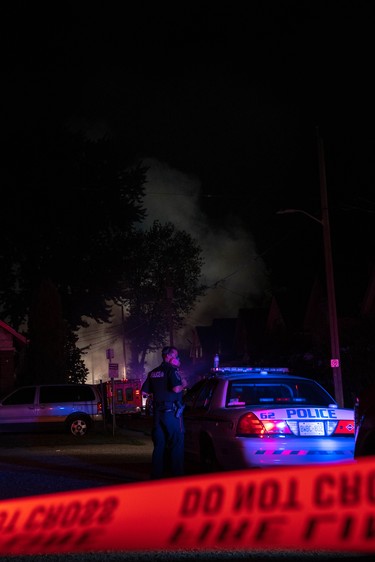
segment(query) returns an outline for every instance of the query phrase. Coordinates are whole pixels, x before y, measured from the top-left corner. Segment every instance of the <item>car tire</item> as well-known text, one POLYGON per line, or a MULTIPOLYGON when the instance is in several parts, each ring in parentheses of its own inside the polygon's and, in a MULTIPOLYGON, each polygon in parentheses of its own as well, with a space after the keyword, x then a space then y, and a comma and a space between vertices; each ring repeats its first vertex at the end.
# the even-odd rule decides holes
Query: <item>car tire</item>
POLYGON ((200 450, 200 461, 201 469, 203 473, 208 473, 217 472, 221 469, 217 460, 216 455, 213 444, 210 438, 205 436, 201 439, 200 450))
POLYGON ((91 426, 91 422, 89 417, 84 415, 76 415, 71 417, 67 421, 67 426, 68 430, 73 436, 78 437, 82 437, 86 435, 89 431, 91 426))

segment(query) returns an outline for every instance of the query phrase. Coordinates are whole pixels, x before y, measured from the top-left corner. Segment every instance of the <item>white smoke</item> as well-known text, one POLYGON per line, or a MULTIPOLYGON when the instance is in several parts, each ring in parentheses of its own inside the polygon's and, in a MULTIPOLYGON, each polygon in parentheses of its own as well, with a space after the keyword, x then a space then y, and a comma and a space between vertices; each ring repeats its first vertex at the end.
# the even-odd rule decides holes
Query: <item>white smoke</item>
POLYGON ((162 223, 171 222, 179 229, 188 232, 197 242, 202 249, 204 264, 202 271, 202 280, 209 288, 206 295, 196 305, 193 312, 187 320, 187 326, 210 325, 214 318, 233 318, 237 316, 239 308, 251 304, 248 297, 257 298, 263 293, 265 284, 265 269, 263 261, 257 255, 254 241, 251 235, 234 222, 230 230, 223 228, 210 228, 208 220, 199 206, 199 201, 201 184, 198 178, 189 175, 153 158, 146 158, 143 162, 149 168, 146 188, 145 205, 148 215, 144 225, 149 227, 156 218, 162 223))
MULTIPOLYGON (((251 305, 251 299, 255 299, 263 294, 265 283, 265 269, 263 261, 257 255, 255 244, 251 235, 237 224, 234 218, 231 228, 211 228, 209 222, 199 205, 201 182, 198 178, 173 168, 166 163, 147 157, 143 162, 148 169, 144 205, 147 211, 147 217, 143 224, 145 228, 150 227, 155 219, 162 223, 171 222, 180 230, 184 230, 191 235, 201 248, 204 265, 202 269, 202 282, 209 287, 207 294, 203 296, 187 319, 185 328, 175 336, 176 346, 188 348, 192 330, 196 326, 210 326, 215 318, 237 318, 239 308, 251 305)), ((80 347, 90 346, 84 362, 91 373, 89 382, 96 382, 100 379, 107 380, 108 374, 108 362, 118 363, 120 378, 126 374, 123 342, 118 339, 118 330, 113 327, 121 325, 121 311, 118 307, 113 312, 114 316, 112 325, 98 325, 92 322, 89 328, 80 331, 80 347), (109 360, 106 356, 106 349, 112 349, 115 355, 109 360)), ((147 367, 152 368, 160 362, 160 353, 147 356, 147 367)))

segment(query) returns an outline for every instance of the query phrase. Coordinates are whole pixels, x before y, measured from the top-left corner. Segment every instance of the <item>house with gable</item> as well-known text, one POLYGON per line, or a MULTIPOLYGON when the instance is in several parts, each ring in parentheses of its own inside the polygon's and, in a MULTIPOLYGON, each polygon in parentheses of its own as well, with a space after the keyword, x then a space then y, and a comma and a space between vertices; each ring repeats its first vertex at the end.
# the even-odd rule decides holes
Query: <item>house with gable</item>
POLYGON ((14 389, 16 385, 16 379, 17 369, 20 364, 28 342, 26 337, 19 333, 6 323, 0 319, 0 396, 2 396, 14 389))

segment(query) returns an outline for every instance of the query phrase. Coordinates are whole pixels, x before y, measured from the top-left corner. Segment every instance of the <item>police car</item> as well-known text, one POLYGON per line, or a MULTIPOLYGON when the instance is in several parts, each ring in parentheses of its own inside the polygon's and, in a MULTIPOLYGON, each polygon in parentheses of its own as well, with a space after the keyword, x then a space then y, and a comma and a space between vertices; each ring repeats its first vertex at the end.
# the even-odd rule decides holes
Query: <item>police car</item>
POLYGON ((217 367, 188 390, 185 399, 185 451, 187 459, 199 462, 203 471, 211 471, 293 465, 298 466, 306 464, 349 461, 354 459, 354 409, 339 408, 335 400, 317 381, 289 373, 287 368, 217 367))

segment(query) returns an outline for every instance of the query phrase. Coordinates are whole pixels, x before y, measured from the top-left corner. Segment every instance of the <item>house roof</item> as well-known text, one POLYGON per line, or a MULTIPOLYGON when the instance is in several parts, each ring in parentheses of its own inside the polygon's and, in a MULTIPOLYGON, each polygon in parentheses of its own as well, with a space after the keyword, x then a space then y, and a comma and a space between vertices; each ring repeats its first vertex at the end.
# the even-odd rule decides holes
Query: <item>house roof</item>
POLYGON ((24 344, 27 345, 28 341, 26 337, 19 333, 10 326, 4 322, 5 321, 0 320, 0 328, 1 328, 9 333, 19 341, 24 344))

